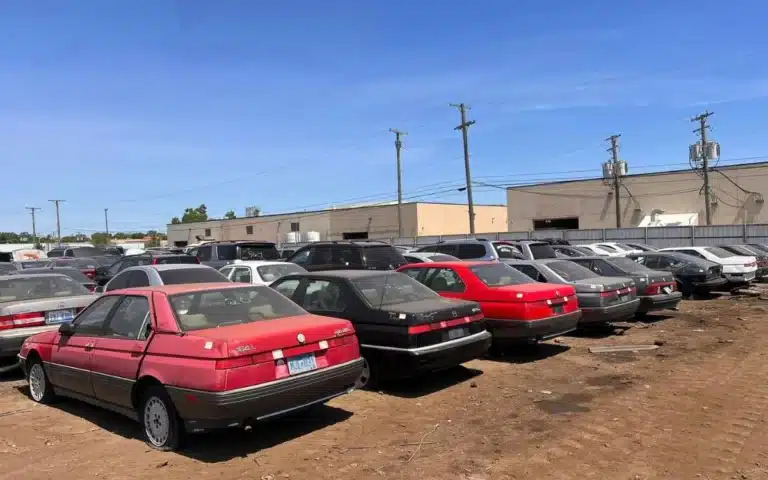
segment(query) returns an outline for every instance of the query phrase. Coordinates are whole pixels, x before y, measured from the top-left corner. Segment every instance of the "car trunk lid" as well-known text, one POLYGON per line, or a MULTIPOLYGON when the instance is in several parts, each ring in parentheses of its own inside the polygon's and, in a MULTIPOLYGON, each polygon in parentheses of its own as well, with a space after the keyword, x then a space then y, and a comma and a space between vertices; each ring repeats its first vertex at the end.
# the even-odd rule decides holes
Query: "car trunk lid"
POLYGON ((17 301, 5 304, 0 303, 0 330, 48 325, 54 325, 71 322, 77 314, 90 304, 96 297, 92 295, 80 295, 78 296, 17 301))
POLYGON ((485 330, 481 308, 477 303, 462 300, 437 297, 432 299, 410 302, 389 306, 385 309, 391 319, 407 327, 408 344, 413 347, 422 347, 436 344, 481 332, 485 330))

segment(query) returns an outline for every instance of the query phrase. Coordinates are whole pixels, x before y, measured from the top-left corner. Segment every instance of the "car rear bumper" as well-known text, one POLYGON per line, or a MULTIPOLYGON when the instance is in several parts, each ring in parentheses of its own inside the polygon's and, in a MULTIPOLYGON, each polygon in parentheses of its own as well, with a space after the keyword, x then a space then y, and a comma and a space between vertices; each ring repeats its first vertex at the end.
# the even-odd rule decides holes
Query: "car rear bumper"
POLYGON ((20 351, 23 343, 28 338, 39 333, 58 329, 59 325, 46 325, 42 326, 12 329, 0 331, 0 358, 15 357, 20 351))
POLYGON ((422 372, 438 370, 449 368, 483 356, 491 346, 492 336, 488 330, 483 331, 464 337, 429 346, 409 349, 394 347, 361 344, 361 349, 365 356, 369 352, 372 361, 378 361, 381 375, 387 378, 401 378, 415 376, 422 372))
POLYGON ((703 292, 710 291, 723 286, 727 284, 728 280, 723 276, 711 279, 701 282, 692 282, 691 284, 696 291, 703 292))
POLYGON ((363 362, 361 357, 350 362, 263 384, 225 392, 209 392, 173 387, 166 387, 176 407, 188 430, 193 432, 217 428, 241 426, 254 422, 286 414, 316 404, 323 403, 338 396, 351 392, 356 381, 362 372, 363 362))
POLYGON ((486 318, 486 323, 487 327, 493 336, 493 340, 510 341, 540 341, 550 339, 570 332, 575 331, 582 316, 581 309, 577 311, 561 315, 535 320, 526 321, 516 320, 506 320, 490 319, 486 318))
POLYGON ((653 311, 668 309, 673 309, 678 305, 682 298, 682 292, 672 292, 668 294, 651 295, 639 297, 640 299, 640 304, 637 310, 638 313, 645 313, 653 311))
POLYGON ((756 280, 756 270, 751 272, 743 273, 724 273, 723 275, 729 283, 734 284, 742 284, 750 282, 756 280))
POLYGON ((581 320, 578 326, 589 326, 605 324, 616 321, 621 321, 630 319, 636 312, 640 304, 640 298, 636 299, 617 305, 602 307, 582 307, 583 315, 581 320))

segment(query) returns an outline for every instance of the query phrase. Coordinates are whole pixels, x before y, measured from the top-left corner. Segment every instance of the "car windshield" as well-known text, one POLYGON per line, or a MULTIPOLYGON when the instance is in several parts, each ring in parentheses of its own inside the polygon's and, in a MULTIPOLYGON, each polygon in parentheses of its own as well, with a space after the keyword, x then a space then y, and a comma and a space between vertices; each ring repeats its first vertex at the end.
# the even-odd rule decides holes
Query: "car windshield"
POLYGON ((366 299, 373 307, 377 307, 430 299, 438 297, 438 294, 409 276, 401 273, 392 273, 379 275, 362 277, 352 280, 352 284, 361 292, 366 299))
POLYGON ((306 272, 305 268, 293 263, 283 263, 279 264, 258 266, 256 269, 261 278, 266 282, 273 282, 286 275, 296 273, 306 272))
POLYGON ((268 244, 263 245, 253 244, 239 244, 240 254, 240 260, 277 260, 281 257, 274 245, 268 244))
POLYGON ((198 268, 183 268, 164 270, 158 270, 158 273, 164 285, 202 283, 229 282, 227 278, 218 271, 210 267, 202 266, 198 268))
POLYGON ((738 255, 728 251, 722 248, 718 247, 705 247, 704 250, 719 258, 725 258, 730 257, 738 255))
POLYGON ((555 251, 549 244, 545 243, 534 243, 528 244, 534 259, 538 259, 557 258, 557 255, 555 251))
POLYGON ((25 275, 30 274, 34 275, 49 274, 53 273, 65 275, 81 284, 86 283, 93 283, 93 281, 79 270, 72 268, 39 268, 37 269, 28 269, 18 273, 25 275))
POLYGON ((598 274, 587 268, 570 261, 565 260, 554 262, 546 263, 547 266, 565 280, 568 281, 575 281, 598 277, 598 274))
POLYGON ((52 298, 66 297, 80 295, 90 295, 91 293, 84 287, 70 278, 62 275, 36 276, 0 280, 0 303, 52 298))
POLYGON ((631 250, 635 250, 636 249, 626 244, 620 243, 616 243, 615 245, 619 248, 627 251, 631 250))
POLYGON ((600 244, 596 246, 601 249, 609 252, 614 253, 618 252, 618 251, 615 247, 604 244, 600 244))
POLYGON ((510 285, 515 285, 529 283, 533 283, 531 278, 512 267, 504 263, 493 263, 486 265, 476 265, 469 268, 483 283, 490 287, 498 287, 510 285))
POLYGON ((64 252, 64 250, 52 250, 46 253, 49 258, 52 257, 62 257, 64 252))
POLYGON ((190 331, 244 324, 306 314, 306 311, 290 300, 268 287, 264 286, 249 286, 242 288, 229 288, 205 290, 173 295, 169 297, 171 306, 183 330, 190 331))
POLYGON ((642 273, 644 274, 653 271, 647 267, 636 262, 631 259, 624 257, 610 257, 610 260, 604 260, 608 263, 614 265, 620 269, 626 272, 633 273, 642 273))

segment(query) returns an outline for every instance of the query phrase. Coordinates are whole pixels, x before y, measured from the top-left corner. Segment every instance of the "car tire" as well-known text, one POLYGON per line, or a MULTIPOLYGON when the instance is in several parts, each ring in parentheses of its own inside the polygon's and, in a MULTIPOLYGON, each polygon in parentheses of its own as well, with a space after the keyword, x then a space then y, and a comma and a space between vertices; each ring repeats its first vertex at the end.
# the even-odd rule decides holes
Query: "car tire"
POLYGON ((375 388, 379 385, 380 379, 379 370, 376 362, 370 361, 367 357, 362 357, 364 361, 363 369, 358 379, 355 383, 355 389, 371 389, 375 388))
POLYGON ((46 404, 52 403, 56 397, 53 387, 48 378, 41 360, 37 359, 33 359, 27 366, 27 380, 30 396, 36 403, 46 404))
POLYGON ((182 421, 171 399, 164 388, 158 385, 148 388, 143 394, 138 414, 143 430, 145 442, 154 449, 162 451, 172 451, 177 449, 182 445, 186 432, 182 421))

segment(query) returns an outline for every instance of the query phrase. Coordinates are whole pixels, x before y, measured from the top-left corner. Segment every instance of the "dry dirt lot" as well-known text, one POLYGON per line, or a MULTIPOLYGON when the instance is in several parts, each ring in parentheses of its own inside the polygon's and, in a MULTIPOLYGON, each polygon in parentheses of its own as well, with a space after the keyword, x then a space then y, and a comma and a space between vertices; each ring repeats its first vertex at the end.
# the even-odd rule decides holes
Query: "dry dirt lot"
POLYGON ((632 325, 623 334, 568 337, 499 358, 474 361, 456 369, 386 392, 355 392, 309 413, 264 424, 248 433, 234 430, 192 437, 188 449, 179 454, 154 452, 139 440, 139 426, 116 415, 69 400, 50 406, 38 406, 29 401, 20 377, 0 380, 0 479, 166 478, 278 479, 590 479, 768 479, 768 352, 768 301, 755 298, 722 298, 713 300, 683 302, 681 311, 632 325), (589 346, 656 343, 661 345, 657 350, 632 353, 591 354, 589 346))

